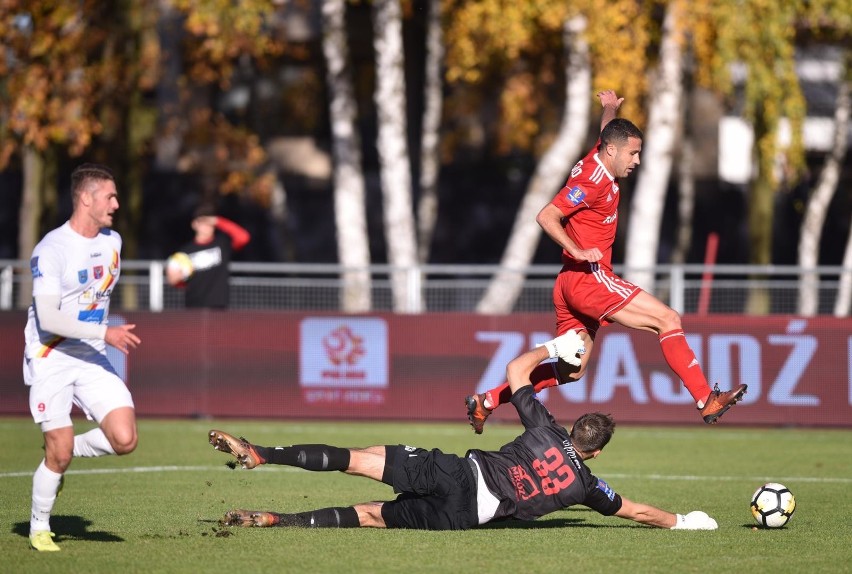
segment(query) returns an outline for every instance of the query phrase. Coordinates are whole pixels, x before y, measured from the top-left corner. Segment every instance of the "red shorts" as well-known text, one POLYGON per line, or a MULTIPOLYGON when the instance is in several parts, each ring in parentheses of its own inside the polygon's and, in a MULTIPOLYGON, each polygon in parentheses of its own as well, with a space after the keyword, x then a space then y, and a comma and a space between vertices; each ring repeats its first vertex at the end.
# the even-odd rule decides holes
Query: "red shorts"
POLYGON ((611 322, 608 318, 628 304, 640 291, 639 287, 617 276, 609 269, 603 267, 596 263, 565 265, 556 278, 553 291, 553 300, 556 312, 557 326, 557 337, 572 329, 578 332, 584 330, 594 337, 598 328, 611 322))

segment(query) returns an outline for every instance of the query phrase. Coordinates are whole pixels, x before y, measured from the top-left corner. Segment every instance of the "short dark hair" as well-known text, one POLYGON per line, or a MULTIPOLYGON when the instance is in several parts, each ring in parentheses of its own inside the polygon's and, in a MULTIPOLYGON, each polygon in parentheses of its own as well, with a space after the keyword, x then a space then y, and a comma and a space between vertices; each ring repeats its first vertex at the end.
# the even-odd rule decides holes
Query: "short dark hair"
POLYGON ((214 216, 217 215, 216 207, 213 203, 209 202, 204 202, 199 205, 196 208, 193 215, 193 220, 202 217, 214 216))
POLYGON ((75 168, 71 175, 71 184, 72 198, 75 204, 81 192, 91 183, 97 181, 115 181, 114 175, 110 169, 104 165, 91 163, 86 163, 75 168))
POLYGON ((590 453, 596 450, 602 450, 610 440, 615 430, 615 422, 610 415, 597 412, 582 415, 575 422, 572 428, 570 435, 571 440, 576 450, 586 453, 590 453))
POLYGON ((600 138, 602 147, 610 143, 617 145, 626 143, 629 137, 637 138, 643 140, 643 134, 641 130, 629 120, 622 118, 615 118, 609 121, 602 131, 600 138))

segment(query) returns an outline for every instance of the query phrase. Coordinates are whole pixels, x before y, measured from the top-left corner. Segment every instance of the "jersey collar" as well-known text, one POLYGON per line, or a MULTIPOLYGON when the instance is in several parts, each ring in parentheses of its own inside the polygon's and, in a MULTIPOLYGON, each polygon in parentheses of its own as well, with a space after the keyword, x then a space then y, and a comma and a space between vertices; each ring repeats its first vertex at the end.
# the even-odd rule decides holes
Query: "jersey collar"
POLYGON ((595 153, 593 157, 596 162, 604 172, 611 181, 615 181, 616 179, 608 170, 601 161, 599 157, 598 153, 595 153))

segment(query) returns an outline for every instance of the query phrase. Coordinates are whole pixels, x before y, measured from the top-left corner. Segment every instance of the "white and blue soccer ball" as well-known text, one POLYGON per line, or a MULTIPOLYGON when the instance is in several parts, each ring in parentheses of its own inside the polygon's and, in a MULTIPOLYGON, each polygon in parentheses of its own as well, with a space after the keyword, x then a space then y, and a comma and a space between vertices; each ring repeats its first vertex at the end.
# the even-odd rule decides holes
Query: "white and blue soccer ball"
POLYGON ((786 525, 792 517, 796 507, 795 497, 787 487, 779 483, 766 483, 758 488, 754 493, 751 501, 750 508, 753 516, 758 525, 765 528, 780 528, 786 525))

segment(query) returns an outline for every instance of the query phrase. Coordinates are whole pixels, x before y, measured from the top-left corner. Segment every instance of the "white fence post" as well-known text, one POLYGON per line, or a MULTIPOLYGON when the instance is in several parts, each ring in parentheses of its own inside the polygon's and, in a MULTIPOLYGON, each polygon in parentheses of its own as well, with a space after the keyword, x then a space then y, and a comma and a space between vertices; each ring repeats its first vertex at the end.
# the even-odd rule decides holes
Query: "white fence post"
POLYGON ((684 269, 682 265, 677 264, 672 266, 670 272, 670 307, 682 315, 685 309, 685 278, 684 269))
POLYGON ((149 267, 149 304, 151 312, 162 312, 164 304, 163 300, 164 288, 163 282, 164 280, 164 264, 160 261, 151 261, 149 267))
POLYGON ((0 273, 0 309, 5 310, 12 310, 13 288, 13 266, 5 266, 0 273))

